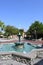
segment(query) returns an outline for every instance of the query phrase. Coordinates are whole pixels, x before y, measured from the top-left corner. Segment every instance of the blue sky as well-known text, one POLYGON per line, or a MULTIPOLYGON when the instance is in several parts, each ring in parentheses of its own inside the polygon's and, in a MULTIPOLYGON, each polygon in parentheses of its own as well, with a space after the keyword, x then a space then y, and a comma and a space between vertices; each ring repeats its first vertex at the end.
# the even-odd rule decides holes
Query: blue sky
POLYGON ((43 0, 0 0, 0 20, 4 22, 6 26, 7 25, 12 25, 19 28, 22 28, 26 31, 32 23, 36 20, 37 20, 43 23, 43 0))

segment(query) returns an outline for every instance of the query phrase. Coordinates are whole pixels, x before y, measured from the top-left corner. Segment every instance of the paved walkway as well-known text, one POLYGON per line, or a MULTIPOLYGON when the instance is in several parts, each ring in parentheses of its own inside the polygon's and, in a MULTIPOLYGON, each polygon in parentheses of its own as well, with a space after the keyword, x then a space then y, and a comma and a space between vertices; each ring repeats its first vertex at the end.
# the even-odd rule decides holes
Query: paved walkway
POLYGON ((39 41, 41 40, 32 41, 34 40, 22 40, 25 42, 30 42, 34 44, 43 44, 43 40, 39 41))
POLYGON ((12 60, 2 60, 4 61, 0 61, 0 65, 25 65, 27 64, 23 64, 23 63, 12 60))
MULTIPOLYGON (((12 39, 0 38, 0 43, 9 43, 14 42, 18 42, 18 40, 13 39, 15 38, 12 39)), ((24 39, 20 41, 24 42, 28 42, 29 43, 30 42, 36 44, 43 44, 43 40, 35 40, 37 41, 33 40, 26 40, 24 39)))
MULTIPOLYGON (((43 40, 39 41, 39 40, 34 41, 32 40, 23 40, 20 42, 26 42, 30 43, 28 42, 35 44, 43 44, 43 40)), ((18 42, 18 40, 10 39, 6 40, 0 40, 0 43, 7 43, 18 42)))

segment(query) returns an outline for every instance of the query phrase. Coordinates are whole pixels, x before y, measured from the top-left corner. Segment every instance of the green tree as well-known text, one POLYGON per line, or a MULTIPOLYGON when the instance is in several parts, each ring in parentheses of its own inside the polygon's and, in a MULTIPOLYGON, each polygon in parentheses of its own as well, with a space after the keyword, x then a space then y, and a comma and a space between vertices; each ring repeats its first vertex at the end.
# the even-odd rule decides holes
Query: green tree
POLYGON ((5 26, 4 22, 0 21, 0 32, 4 31, 5 30, 5 26))
POLYGON ((33 23, 32 24, 29 28, 27 32, 28 34, 30 31, 31 36, 32 35, 38 34, 37 35, 43 34, 43 24, 38 21, 36 21, 33 23))
POLYGON ((10 36, 8 35, 13 35, 14 33, 14 35, 17 34, 18 34, 18 29, 13 26, 8 25, 7 27, 6 25, 5 34, 5 35, 10 36))

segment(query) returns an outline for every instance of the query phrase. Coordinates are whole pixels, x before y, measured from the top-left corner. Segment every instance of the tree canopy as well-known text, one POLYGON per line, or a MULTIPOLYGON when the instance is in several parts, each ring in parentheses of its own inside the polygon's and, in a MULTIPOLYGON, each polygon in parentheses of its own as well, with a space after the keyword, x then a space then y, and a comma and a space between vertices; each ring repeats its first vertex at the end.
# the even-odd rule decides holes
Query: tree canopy
POLYGON ((38 21, 36 21, 33 23, 32 24, 27 31, 27 34, 31 33, 29 34, 33 34, 37 33, 37 35, 42 34, 43 34, 43 24, 38 21))
POLYGON ((0 21, 0 32, 3 33, 1 32, 5 30, 5 26, 4 22, 0 21))
POLYGON ((7 25, 9 26, 6 26, 5 30, 5 34, 8 35, 13 35, 14 33, 14 35, 17 34, 18 34, 18 29, 13 26, 7 25))
MULTIPOLYGON (((31 25, 27 31, 26 33, 28 35, 26 36, 33 35, 37 34, 37 37, 43 37, 43 23, 42 23, 39 21, 35 21, 35 22, 31 24, 31 25)), ((5 22, 0 21, 0 36, 2 32, 3 35, 3 32, 2 31, 6 32, 4 34, 9 36, 10 35, 14 35, 19 33, 20 31, 21 35, 22 35, 24 31, 24 29, 19 29, 13 26, 9 25, 6 26, 4 23, 5 22)))
POLYGON ((3 34, 2 30, 3 32, 4 30, 4 35, 8 36, 11 35, 18 35, 19 31, 20 32, 22 36, 24 30, 23 29, 19 29, 13 26, 9 25, 6 26, 4 23, 5 22, 0 21, 0 35, 3 34))

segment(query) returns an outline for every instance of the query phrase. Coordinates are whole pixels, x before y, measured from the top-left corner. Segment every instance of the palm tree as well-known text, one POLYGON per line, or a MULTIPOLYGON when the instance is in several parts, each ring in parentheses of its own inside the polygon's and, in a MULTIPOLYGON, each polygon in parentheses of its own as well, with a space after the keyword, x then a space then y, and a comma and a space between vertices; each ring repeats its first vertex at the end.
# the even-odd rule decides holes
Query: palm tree
POLYGON ((4 22, 0 21, 0 32, 2 32, 3 33, 5 29, 5 25, 4 22))

